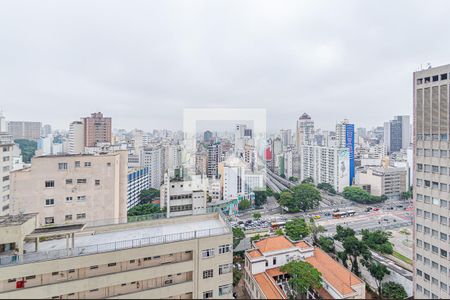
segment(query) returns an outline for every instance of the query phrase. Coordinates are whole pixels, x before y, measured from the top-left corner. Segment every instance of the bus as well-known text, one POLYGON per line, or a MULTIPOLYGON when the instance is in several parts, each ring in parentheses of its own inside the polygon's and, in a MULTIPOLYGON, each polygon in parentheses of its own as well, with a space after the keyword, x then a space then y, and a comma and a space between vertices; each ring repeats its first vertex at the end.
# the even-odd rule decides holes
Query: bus
POLYGON ((353 210, 348 210, 350 211, 340 212, 334 212, 332 216, 333 216, 334 219, 338 219, 348 217, 354 216, 356 212, 353 210))
POLYGON ((271 228, 274 230, 279 228, 283 228, 285 226, 286 222, 284 221, 273 221, 271 224, 271 228))

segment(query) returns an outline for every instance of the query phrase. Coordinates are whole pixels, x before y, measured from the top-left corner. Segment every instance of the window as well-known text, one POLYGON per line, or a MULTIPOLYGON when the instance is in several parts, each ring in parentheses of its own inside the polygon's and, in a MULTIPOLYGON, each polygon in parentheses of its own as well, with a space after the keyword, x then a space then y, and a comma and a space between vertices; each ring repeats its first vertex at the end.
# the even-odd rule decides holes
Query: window
POLYGON ((219 296, 220 296, 224 295, 229 294, 231 293, 233 288, 231 284, 226 284, 228 285, 223 285, 219 286, 219 296))
POLYGON ((441 257, 446 258, 447 258, 448 254, 448 252, 446 250, 442 249, 440 249, 440 253, 441 257))
POLYGON ((447 284, 443 283, 445 282, 440 282, 440 288, 445 291, 447 291, 448 287, 447 284))
POLYGON ((424 278, 426 281, 430 281, 430 275, 426 273, 424 273, 424 278))
POLYGON ((446 76, 448 76, 447 73, 443 73, 445 74, 441 74, 440 77, 441 80, 447 80, 448 77, 446 76))
POLYGON ((446 167, 440 167, 440 174, 443 175, 447 175, 448 173, 448 168, 446 167))
POLYGON ((77 214, 77 219, 85 219, 86 217, 86 213, 79 213, 81 214, 77 214))
POLYGON ((45 217, 44 221, 45 219, 45 223, 46 225, 49 224, 54 224, 54 217, 45 217))
POLYGON ((422 172, 423 170, 423 164, 417 163, 417 168, 415 169, 419 172, 422 172))
POLYGON ((16 282, 16 279, 8 279, 8 283, 16 282))
POLYGON ((448 156, 447 150, 441 150, 441 157, 444 158, 448 156))
POLYGON ((213 271, 214 270, 211 269, 203 271, 203 279, 212 278, 213 276, 213 271))
POLYGON ((75 167, 80 167, 81 165, 80 161, 75 161, 75 167))
POLYGON ((434 198, 432 198, 432 204, 435 205, 439 206, 440 204, 440 199, 434 198))
POLYGON ((72 219, 72 215, 65 215, 65 221, 71 221, 72 219))
POLYGON ((77 183, 80 184, 86 184, 87 180, 85 179, 77 179, 77 183))
POLYGON ((107 164, 107 167, 111 167, 111 163, 109 161, 107 164))
POLYGON ((59 274, 59 272, 52 272, 52 276, 55 276, 59 274))
POLYGON ((212 290, 208 290, 210 291, 203 292, 203 299, 208 299, 213 298, 213 292, 212 290))
POLYGON ((447 225, 447 217, 441 216, 440 217, 440 224, 445 225, 447 225))
POLYGON ((112 267, 118 265, 115 263, 108 263, 108 267, 112 267))
POLYGON ((96 269, 98 269, 98 265, 95 265, 90 267, 91 270, 96 269))
POLYGON ((443 274, 447 274, 447 268, 446 267, 441 265, 440 268, 440 272, 443 274))
POLYGON ((45 186, 46 188, 50 188, 55 186, 54 181, 55 180, 47 180, 49 181, 45 181, 45 186))
POLYGON ((85 201, 86 200, 86 196, 82 195, 84 196, 77 196, 77 201, 85 201))
POLYGON ((227 244, 229 245, 223 245, 219 246, 219 254, 222 254, 227 253, 231 251, 231 245, 227 244))
POLYGON ((89 292, 95 292, 100 290, 97 288, 95 289, 89 290, 89 292))
POLYGON ((443 241, 447 241, 447 234, 441 232, 440 235, 440 240, 443 241))
POLYGON ((207 250, 202 250, 202 258, 207 258, 214 257, 214 249, 205 249, 207 250))
POLYGON ((66 202, 72 202, 73 198, 74 197, 69 196, 71 197, 66 197, 66 202))
POLYGON ((69 268, 68 273, 75 273, 75 269, 70 269, 69 268))
POLYGON ((91 167, 91 162, 85 162, 84 165, 86 167, 91 167))
POLYGON ((219 275, 230 273, 232 270, 232 264, 222 264, 224 265, 219 265, 219 275))
POLYGON ((67 163, 58 163, 58 169, 61 170, 67 170, 68 168, 67 163))
POLYGON ((423 274, 421 270, 420 269, 416 269, 416 272, 417 276, 422 276, 423 274))
POLYGON ((30 275, 32 276, 26 276, 25 279, 28 280, 34 279, 37 277, 34 275, 30 275))
POLYGON ((100 185, 100 180, 95 180, 95 185, 98 186, 100 185))
POLYGON ((273 265, 276 265, 276 257, 273 257, 273 265))
POLYGON ((443 183, 441 183, 440 186, 440 191, 442 191, 446 192, 448 189, 448 185, 443 183))
POLYGON ((45 202, 45 206, 53 206, 54 204, 54 199, 46 199, 45 202))
POLYGON ((432 173, 438 174, 439 172, 440 174, 439 167, 440 166, 432 165, 432 166, 432 173))
POLYGON ((66 179, 66 184, 73 184, 73 180, 71 179, 66 179))
POLYGON ((446 200, 441 199, 440 202, 440 206, 443 207, 447 207, 448 203, 446 200))
POLYGON ((435 82, 439 80, 439 76, 438 75, 434 75, 433 77, 432 75, 432 81, 435 82))

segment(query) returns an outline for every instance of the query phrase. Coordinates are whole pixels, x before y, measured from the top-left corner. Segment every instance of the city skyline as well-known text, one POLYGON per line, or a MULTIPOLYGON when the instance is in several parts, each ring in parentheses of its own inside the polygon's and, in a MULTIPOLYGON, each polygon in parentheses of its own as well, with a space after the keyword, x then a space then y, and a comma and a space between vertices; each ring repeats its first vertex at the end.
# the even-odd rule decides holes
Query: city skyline
POLYGON ((442 26, 444 9, 431 13, 432 8, 409 2, 407 7, 400 3, 392 4, 389 11, 381 10, 378 6, 353 2, 345 6, 330 2, 321 5, 290 2, 280 6, 265 2, 257 4, 230 2, 226 4, 199 2, 195 5, 166 2, 138 3, 128 11, 118 2, 108 2, 107 13, 101 14, 104 8, 103 2, 93 3, 88 14, 80 3, 28 3, 26 8, 15 2, 3 2, 4 9, 0 13, 0 35, 8 46, 0 50, 0 62, 4 71, 0 78, 2 108, 11 120, 26 120, 50 123, 56 128, 68 128, 66 121, 90 111, 101 111, 115 118, 115 128, 141 128, 148 131, 154 128, 181 129, 183 108, 196 107, 247 107, 268 109, 268 128, 294 128, 296 119, 305 111, 312 116, 318 127, 332 128, 337 121, 348 118, 359 128, 376 126, 391 117, 391 110, 400 115, 412 115, 412 72, 430 63, 434 66, 444 64, 446 56, 445 40, 437 47, 416 46, 409 37, 410 31, 417 34, 435 31, 437 25, 442 26), (334 18, 345 22, 332 23, 334 18), (428 49, 433 49, 432 60, 428 49), (75 25, 80 19, 84 25, 75 25), (421 22, 415 21, 419 14, 421 22), (359 109, 364 102, 364 110, 359 109))

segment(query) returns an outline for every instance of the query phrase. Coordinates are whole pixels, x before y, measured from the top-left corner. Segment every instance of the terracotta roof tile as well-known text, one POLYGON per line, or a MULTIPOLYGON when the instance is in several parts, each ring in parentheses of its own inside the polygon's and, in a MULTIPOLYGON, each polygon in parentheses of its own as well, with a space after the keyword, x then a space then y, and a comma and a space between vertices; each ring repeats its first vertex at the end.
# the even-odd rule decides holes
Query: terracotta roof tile
POLYGON ((276 236, 272 237, 269 237, 255 243, 256 246, 262 253, 287 249, 294 247, 294 246, 288 239, 283 236, 276 236))
POLYGON ((286 296, 284 292, 278 287, 273 279, 265 272, 257 274, 254 277, 260 288, 268 300, 269 299, 286 299, 286 296))
POLYGON ((304 241, 300 241, 295 244, 298 248, 303 249, 307 249, 313 247, 304 241))
POLYGON ((261 252, 257 249, 253 250, 247 252, 250 257, 253 258, 260 257, 262 256, 261 252))
POLYGON ((338 262, 334 260, 327 254, 319 248, 315 248, 314 252, 314 256, 306 258, 306 261, 315 267, 318 271, 322 273, 323 279, 327 281, 331 285, 342 295, 346 295, 350 294, 354 292, 352 286, 363 283, 362 281, 338 262))
POLYGON ((275 268, 268 269, 266 270, 267 274, 271 277, 277 276, 285 274, 285 273, 281 271, 279 267, 275 267, 275 268))

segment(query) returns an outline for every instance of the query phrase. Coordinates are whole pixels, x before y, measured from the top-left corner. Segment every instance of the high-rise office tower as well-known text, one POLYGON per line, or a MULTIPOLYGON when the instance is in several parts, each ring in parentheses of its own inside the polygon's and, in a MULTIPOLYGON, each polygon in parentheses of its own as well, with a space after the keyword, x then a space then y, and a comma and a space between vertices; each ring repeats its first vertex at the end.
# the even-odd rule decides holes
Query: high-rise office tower
POLYGON ((211 131, 208 130, 204 132, 204 137, 203 139, 205 143, 209 143, 211 140, 212 142, 213 134, 211 131))
POLYGON ((395 116, 393 120, 384 123, 384 141, 387 147, 388 153, 397 152, 403 149, 407 149, 410 145, 410 116, 395 116))
POLYGON ((208 151, 207 172, 207 177, 210 178, 216 178, 218 175, 218 163, 222 161, 222 154, 221 147, 220 143, 215 143, 208 146, 208 151))
POLYGON ((292 145, 292 133, 291 129, 282 130, 284 129, 280 130, 280 134, 282 142, 284 147, 286 147, 290 145, 292 145))
POLYGON ((414 233, 415 242, 414 251, 414 298, 421 298, 444 299, 450 297, 450 265, 449 261, 450 255, 450 229, 449 225, 450 215, 450 196, 449 192, 450 176, 449 169, 450 165, 449 154, 450 147, 449 140, 449 79, 450 65, 447 65, 414 72, 414 78, 414 173, 414 196, 415 210, 414 233))
POLYGON ((165 149, 162 145, 158 145, 153 147, 146 147, 141 149, 141 161, 143 165, 150 168, 150 176, 149 174, 150 186, 152 188, 159 189, 163 181, 164 177, 164 173, 166 169, 165 162, 165 149))
POLYGON ((14 139, 20 139, 37 140, 40 138, 41 134, 41 122, 16 121, 9 121, 8 124, 8 132, 12 135, 14 139))
POLYGON ((297 121, 296 134, 296 143, 297 149, 300 149, 301 144, 302 145, 311 145, 313 144, 314 134, 314 122, 308 114, 304 113, 300 117, 297 121))
POLYGON ((355 174, 354 155, 354 124, 350 124, 348 120, 346 119, 336 125, 336 135, 337 147, 342 148, 347 148, 349 156, 349 184, 352 186, 355 174))
POLYGON ((95 147, 99 143, 111 143, 112 135, 112 121, 110 117, 103 117, 103 114, 100 112, 96 113, 92 113, 90 117, 83 118, 85 129, 85 147, 95 147))
POLYGON ((85 142, 85 133, 84 126, 83 122, 79 121, 75 121, 70 124, 69 133, 69 137, 68 141, 69 147, 69 153, 72 154, 79 154, 84 152, 85 142))

